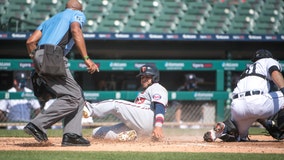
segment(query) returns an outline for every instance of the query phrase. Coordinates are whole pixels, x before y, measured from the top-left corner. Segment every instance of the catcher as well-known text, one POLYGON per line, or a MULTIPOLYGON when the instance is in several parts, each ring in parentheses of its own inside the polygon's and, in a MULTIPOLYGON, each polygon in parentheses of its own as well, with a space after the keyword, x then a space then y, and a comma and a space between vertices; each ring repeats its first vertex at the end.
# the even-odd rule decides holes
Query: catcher
POLYGON ((218 138, 224 141, 248 141, 248 131, 251 125, 256 121, 260 122, 267 130, 272 137, 278 140, 284 139, 284 96, 284 80, 281 72, 282 70, 281 66, 278 61, 274 59, 272 53, 267 50, 263 49, 256 51, 252 59, 252 64, 248 66, 246 70, 242 74, 238 83, 233 92, 231 107, 231 118, 223 122, 218 122, 213 129, 205 133, 203 137, 205 141, 210 142, 214 141, 218 138), (276 86, 278 91, 270 90, 276 86))

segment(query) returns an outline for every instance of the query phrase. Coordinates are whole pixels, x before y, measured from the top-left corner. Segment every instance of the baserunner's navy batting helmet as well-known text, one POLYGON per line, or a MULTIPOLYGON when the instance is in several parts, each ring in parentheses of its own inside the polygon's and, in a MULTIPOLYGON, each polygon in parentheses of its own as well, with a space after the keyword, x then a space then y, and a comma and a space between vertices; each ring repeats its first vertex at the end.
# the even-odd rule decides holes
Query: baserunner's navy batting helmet
POLYGON ((159 77, 159 72, 156 66, 152 64, 146 64, 142 66, 141 65, 140 72, 137 76, 137 77, 151 75, 149 76, 153 76, 152 79, 153 83, 155 83, 159 82, 160 76, 159 77))

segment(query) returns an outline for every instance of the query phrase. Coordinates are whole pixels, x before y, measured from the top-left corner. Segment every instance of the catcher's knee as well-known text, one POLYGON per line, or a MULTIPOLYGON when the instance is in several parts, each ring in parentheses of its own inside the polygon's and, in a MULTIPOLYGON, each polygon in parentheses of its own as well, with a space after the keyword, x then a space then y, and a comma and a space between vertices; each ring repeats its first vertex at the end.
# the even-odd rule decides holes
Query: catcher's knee
POLYGON ((224 134, 220 137, 219 138, 224 141, 227 142, 233 142, 237 141, 237 140, 239 133, 237 127, 233 121, 229 119, 228 119, 223 122, 225 125, 224 131, 223 132, 224 134))

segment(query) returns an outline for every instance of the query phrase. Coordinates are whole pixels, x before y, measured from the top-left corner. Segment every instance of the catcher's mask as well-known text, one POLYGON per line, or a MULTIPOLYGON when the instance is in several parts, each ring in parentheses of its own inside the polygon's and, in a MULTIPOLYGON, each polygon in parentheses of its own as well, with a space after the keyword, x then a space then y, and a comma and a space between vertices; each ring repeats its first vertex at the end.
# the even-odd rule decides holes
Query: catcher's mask
POLYGON ((152 76, 152 82, 155 83, 159 82, 159 72, 155 65, 151 64, 146 64, 142 66, 141 65, 140 72, 136 77, 144 76, 148 76, 148 75, 152 76))
POLYGON ((271 52, 267 50, 263 49, 259 49, 261 50, 257 50, 255 54, 253 56, 251 60, 253 62, 257 61, 258 60, 264 58, 273 58, 273 56, 271 52))

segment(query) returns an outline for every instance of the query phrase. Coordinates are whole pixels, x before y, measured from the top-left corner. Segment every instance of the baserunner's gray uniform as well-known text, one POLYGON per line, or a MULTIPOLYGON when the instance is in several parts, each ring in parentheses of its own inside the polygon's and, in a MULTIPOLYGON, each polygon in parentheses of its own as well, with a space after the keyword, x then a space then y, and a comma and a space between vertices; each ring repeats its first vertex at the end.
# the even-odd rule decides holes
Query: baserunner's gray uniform
POLYGON ((118 134, 124 131, 134 130, 140 135, 149 135, 152 133, 154 124, 154 112, 153 103, 156 102, 160 103, 166 106, 168 102, 168 92, 163 86, 158 83, 154 83, 145 90, 139 93, 134 102, 131 102, 123 100, 107 100, 97 103, 92 103, 91 106, 92 107, 91 116, 98 117, 103 117, 109 114, 113 115, 120 119, 122 123, 112 126, 106 126, 95 128, 93 131, 93 137, 98 138, 112 139, 116 139, 118 134))

